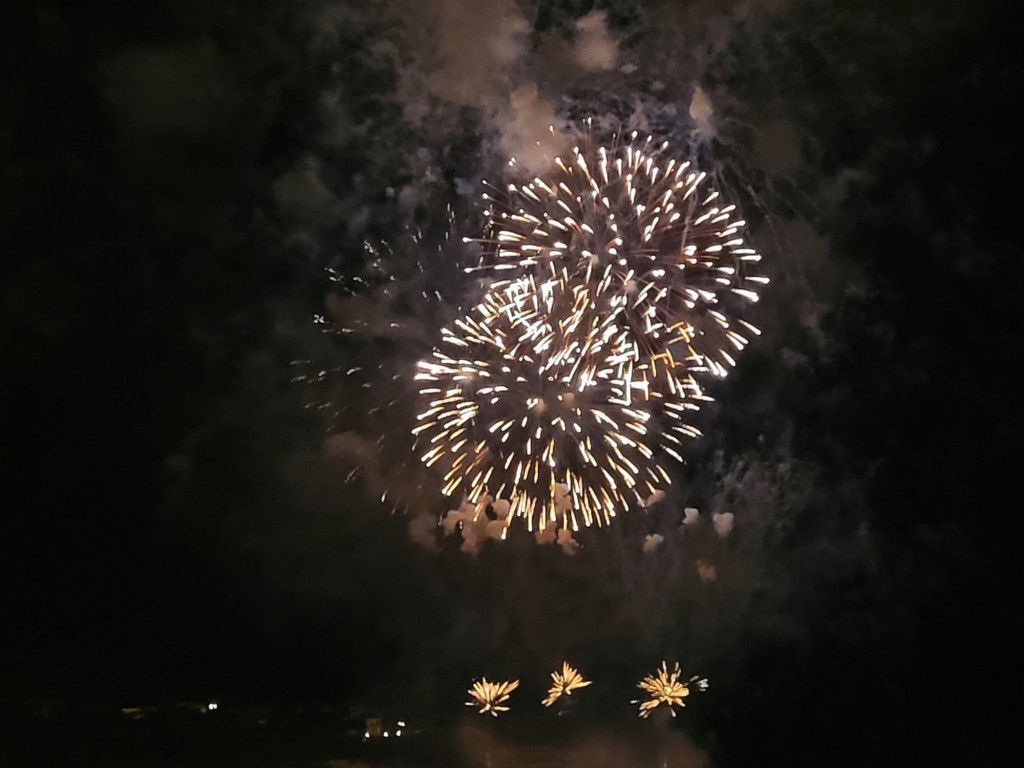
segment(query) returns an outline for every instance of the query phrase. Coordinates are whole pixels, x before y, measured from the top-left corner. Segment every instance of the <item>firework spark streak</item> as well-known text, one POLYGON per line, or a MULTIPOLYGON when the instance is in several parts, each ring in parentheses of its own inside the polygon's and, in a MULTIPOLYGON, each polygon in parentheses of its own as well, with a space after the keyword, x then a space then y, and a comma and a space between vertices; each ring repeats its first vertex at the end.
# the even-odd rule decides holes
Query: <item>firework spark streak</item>
POLYGON ((769 280, 749 271, 762 257, 742 240, 746 222, 736 216, 736 205, 723 203, 718 192, 708 188, 706 174, 665 155, 669 145, 638 140, 635 131, 627 141, 607 147, 595 146, 588 131, 582 134, 567 161, 556 157, 549 174, 532 177, 519 173, 521 179, 484 195, 489 221, 485 236, 477 240, 484 248, 479 265, 468 269, 494 273, 500 280, 535 274, 549 268, 566 272, 571 283, 589 286, 603 311, 621 312, 632 341, 651 359, 664 355, 702 366, 721 377, 735 364, 735 357, 760 330, 733 315, 737 301, 758 301, 757 289, 769 280))
POLYGON ((577 531, 580 525, 602 525, 671 481, 655 450, 660 448, 677 459, 684 439, 700 434, 685 418, 705 396, 688 371, 678 366, 668 371, 673 387, 669 397, 650 386, 654 365, 638 359, 629 343, 629 332, 620 325, 621 313, 602 314, 585 286, 569 286, 565 280, 548 280, 539 285, 530 277, 491 292, 473 314, 442 330, 442 348, 419 365, 418 380, 427 405, 414 432, 425 447, 422 459, 429 466, 442 462, 445 495, 463 495, 473 504, 486 497, 507 502, 511 518, 526 518, 529 530, 544 530, 551 522, 577 531))
POLYGON ((585 680, 581 674, 567 662, 563 662, 561 673, 557 671, 551 673, 552 683, 547 696, 542 702, 545 707, 550 707, 563 696, 569 697, 573 691, 592 685, 592 681, 585 680))
POLYGON ((496 718, 500 712, 508 711, 509 707, 502 704, 509 699, 511 693, 520 685, 518 680, 511 681, 491 682, 482 677, 481 680, 474 682, 472 688, 468 690, 470 701, 465 702, 466 706, 477 707, 480 714, 490 714, 496 718))
POLYGON ((707 679, 694 676, 685 681, 681 681, 681 672, 678 662, 670 673, 664 660, 655 674, 644 677, 637 686, 649 696, 643 700, 633 700, 632 703, 639 704, 639 716, 646 719, 658 706, 666 705, 674 718, 676 707, 685 707, 684 699, 695 689, 703 693, 708 687, 707 679))

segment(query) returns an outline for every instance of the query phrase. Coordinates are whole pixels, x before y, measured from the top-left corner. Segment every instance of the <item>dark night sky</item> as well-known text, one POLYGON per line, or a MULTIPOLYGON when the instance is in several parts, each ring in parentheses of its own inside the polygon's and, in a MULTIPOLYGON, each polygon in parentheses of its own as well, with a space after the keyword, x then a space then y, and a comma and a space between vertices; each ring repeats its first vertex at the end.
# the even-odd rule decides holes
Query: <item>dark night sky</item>
MULTIPOLYGON (((424 712, 458 711, 470 677, 506 674, 540 680, 567 655, 622 692, 665 657, 698 667, 714 684, 685 727, 717 765, 772 765, 808 753, 834 764, 1012 764, 1015 678, 1021 661, 1018 497, 1021 241, 1019 106, 1024 75, 1016 29, 1001 3, 583 0, 158 2, 32 3, 3 24, 0 124, 3 402, 5 663, 0 685, 13 700, 63 696, 142 700, 214 695, 389 704, 399 688, 424 712), (323 419, 303 405, 325 393, 293 382, 297 359, 330 369, 369 362, 408 367, 424 341, 332 340, 312 320, 335 290, 324 269, 374 280, 363 241, 391 243, 383 273, 410 274, 412 250, 440 242, 448 205, 467 222, 479 181, 551 120, 586 113, 661 132, 704 162, 743 206, 772 281, 754 318, 766 330, 699 417, 703 433, 664 508, 599 533, 585 531, 575 558, 524 539, 489 544, 474 558, 443 538, 437 553, 410 539, 406 519, 378 502, 381 486, 399 482, 402 416, 375 424, 366 409, 392 391, 383 383, 328 382, 344 411, 326 430, 388 443, 349 484, 350 456, 329 448, 323 419), (736 531, 723 541, 706 526, 683 537, 678 528, 683 506, 735 513, 736 531), (690 119, 697 85, 715 110, 708 124, 690 119), (644 534, 665 533, 658 552, 641 553, 644 534), (715 564, 716 581, 697 579, 697 560, 715 564), (588 27, 575 21, 596 9, 607 13, 588 27)), ((429 328, 449 307, 411 305, 370 286, 360 311, 429 328)), ((419 495, 414 513, 443 513, 443 501, 419 495)))

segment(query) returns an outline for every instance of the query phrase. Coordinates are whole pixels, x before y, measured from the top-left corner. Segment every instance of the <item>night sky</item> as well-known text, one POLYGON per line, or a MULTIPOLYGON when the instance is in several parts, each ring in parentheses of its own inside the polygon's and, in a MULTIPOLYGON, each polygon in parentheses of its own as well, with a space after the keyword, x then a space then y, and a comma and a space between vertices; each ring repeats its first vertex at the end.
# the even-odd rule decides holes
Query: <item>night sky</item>
POLYGON ((0 114, 3 466, 3 703, 24 719, 43 701, 103 702, 112 706, 210 698, 404 709, 444 729, 466 716, 465 689, 475 676, 523 678, 517 712, 536 709, 549 672, 569 657, 595 680, 580 716, 611 730, 635 719, 635 682, 667 658, 712 683, 669 727, 693 750, 679 765, 788 765, 805 757, 821 765, 1013 765, 1022 757, 1014 706, 1022 661, 1019 493, 1022 245, 1020 109, 1024 71, 1016 25, 1001 2, 749 0, 381 0, 373 2, 155 0, 147 4, 41 2, 4 14, 0 114), (436 341, 435 330, 479 298, 480 284, 459 278, 451 233, 473 233, 482 178, 497 179, 509 155, 526 156, 548 126, 587 118, 665 137, 741 206, 771 282, 751 317, 763 330, 694 421, 702 431, 661 504, 580 536, 574 557, 520 534, 469 553, 431 524, 449 507, 418 466, 407 437, 414 402, 408 372, 436 341), (347 336, 325 332, 355 319, 372 329, 347 336), (735 515, 728 537, 713 530, 713 514, 735 515), (702 522, 682 530, 683 508, 698 508, 702 522), (657 551, 642 551, 652 533, 665 536, 657 551))

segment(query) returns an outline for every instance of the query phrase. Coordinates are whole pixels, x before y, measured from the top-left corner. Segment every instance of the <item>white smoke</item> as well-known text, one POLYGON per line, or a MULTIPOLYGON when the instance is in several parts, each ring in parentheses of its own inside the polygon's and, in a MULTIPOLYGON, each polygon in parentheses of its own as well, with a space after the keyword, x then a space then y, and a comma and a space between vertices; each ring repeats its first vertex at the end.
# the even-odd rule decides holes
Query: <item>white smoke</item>
POLYGON ((655 491, 646 498, 643 503, 644 508, 650 508, 665 498, 665 491, 659 489, 655 491))
POLYGON ((719 537, 726 538, 732 531, 734 523, 734 515, 730 512, 715 513, 712 518, 714 528, 719 537))
POLYGON ((697 85, 693 91, 689 107, 689 113, 694 125, 693 133, 694 139, 700 143, 707 143, 715 137, 716 129, 714 121, 714 110, 710 98, 701 86, 697 85))
POLYGON ((567 528, 562 528, 558 530, 556 543, 562 549, 565 554, 570 556, 575 555, 580 546, 578 542, 573 538, 572 531, 567 528))
POLYGON ((543 528, 538 530, 535 534, 535 539, 538 544, 552 544, 556 542, 558 528, 556 523, 551 522, 543 528))
POLYGON ((643 543, 642 548, 643 553, 650 553, 656 551, 664 541, 664 537, 659 534, 652 534, 646 536, 643 543))
POLYGON ((696 564, 698 576, 703 583, 709 583, 714 582, 717 578, 717 571, 714 565, 700 559, 696 564))
POLYGON ((413 542, 431 552, 436 552, 440 550, 436 537, 438 526, 438 521, 435 515, 424 512, 410 517, 407 527, 407 531, 413 542))
POLYGON ((575 24, 576 36, 573 52, 574 59, 580 67, 587 71, 608 71, 616 66, 618 55, 618 44, 611 36, 607 28, 607 17, 605 11, 592 11, 577 20, 575 24))
POLYGON ((399 85, 407 119, 417 124, 431 112, 430 96, 455 105, 494 110, 505 100, 510 89, 511 73, 525 52, 528 40, 529 24, 516 4, 510 0, 447 0, 443 2, 422 2, 418 0, 396 0, 390 4, 403 34, 395 53, 405 66, 398 69, 403 80, 399 85))

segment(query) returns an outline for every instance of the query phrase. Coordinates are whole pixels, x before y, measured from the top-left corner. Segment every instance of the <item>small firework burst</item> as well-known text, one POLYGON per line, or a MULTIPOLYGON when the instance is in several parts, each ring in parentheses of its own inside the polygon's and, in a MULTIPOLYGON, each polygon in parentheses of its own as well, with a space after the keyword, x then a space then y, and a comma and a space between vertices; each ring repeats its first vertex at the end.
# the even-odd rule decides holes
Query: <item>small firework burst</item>
POLYGON ((603 312, 623 312, 623 323, 646 359, 665 355, 680 360, 696 360, 716 376, 724 376, 735 363, 735 356, 759 330, 738 317, 739 303, 758 300, 757 290, 769 280, 750 271, 762 257, 742 240, 746 222, 736 214, 736 205, 721 202, 719 191, 708 188, 707 175, 668 155, 668 143, 656 144, 651 136, 642 141, 634 131, 626 141, 616 140, 608 147, 595 145, 588 128, 580 134, 568 160, 556 156, 548 171, 536 177, 519 171, 514 160, 509 163, 516 180, 502 188, 494 187, 483 196, 489 223, 482 238, 477 239, 484 249, 478 266, 467 269, 492 272, 504 278, 538 274, 550 269, 565 271, 573 284, 590 286, 603 312))
POLYGON ((557 671, 551 673, 552 683, 547 696, 542 702, 545 707, 549 707, 564 696, 568 697, 574 691, 591 685, 592 681, 584 679, 580 672, 573 667, 567 662, 563 662, 561 673, 557 671))
POLYGON ((639 704, 639 716, 646 719, 654 709, 662 705, 666 705, 674 718, 676 707, 685 707, 684 699, 694 690, 702 692, 708 688, 708 679, 694 676, 685 681, 681 680, 681 672, 678 662, 670 673, 667 664, 664 660, 656 673, 645 677, 636 686, 649 696, 642 700, 633 700, 632 703, 639 704))
POLYGON ((519 680, 494 682, 488 681, 485 677, 474 682, 472 687, 468 691, 470 701, 465 702, 466 706, 477 707, 480 714, 490 714, 496 718, 500 712, 508 711, 509 707, 502 704, 509 699, 511 694, 519 685, 519 680))
POLYGON ((705 396, 696 381, 682 366, 669 370, 674 389, 667 395, 649 385, 653 364, 637 359, 615 314, 599 313, 587 288, 552 278, 539 285, 530 277, 489 293, 473 314, 442 330, 442 348, 420 364, 417 378, 426 404, 413 431, 423 446, 422 460, 429 467, 440 462, 446 496, 463 496, 472 504, 485 497, 508 502, 509 518, 525 518, 530 531, 555 524, 578 531, 580 525, 605 525, 618 513, 638 504, 672 481, 662 464, 662 451, 680 462, 683 440, 700 435, 687 418, 705 396))

